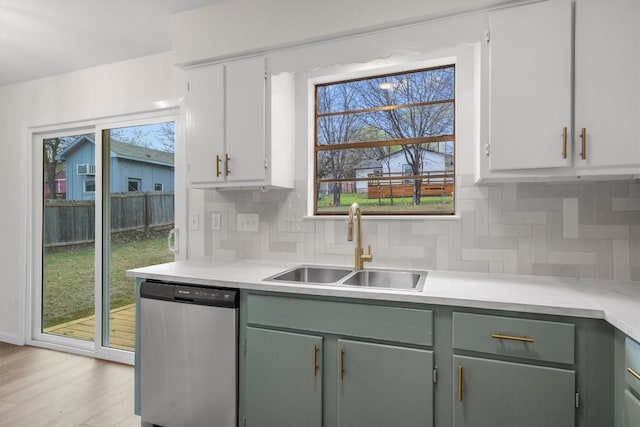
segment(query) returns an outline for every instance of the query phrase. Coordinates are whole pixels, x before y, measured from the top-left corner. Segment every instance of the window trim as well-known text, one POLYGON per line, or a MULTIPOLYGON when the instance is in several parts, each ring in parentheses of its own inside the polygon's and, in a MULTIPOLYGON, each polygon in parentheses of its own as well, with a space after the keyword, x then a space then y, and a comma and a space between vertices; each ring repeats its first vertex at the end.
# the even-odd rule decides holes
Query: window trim
MULTIPOLYGON (((309 195, 309 217, 325 218, 332 217, 344 217, 348 212, 319 212, 317 204, 318 200, 317 187, 323 183, 352 182, 357 189, 357 181, 370 181, 370 178, 317 179, 317 155, 318 151, 388 146, 422 144, 440 142, 453 142, 453 150, 450 156, 453 162, 450 174, 445 172, 443 185, 448 185, 450 176, 453 187, 451 194, 453 205, 451 211, 444 212, 420 210, 409 210, 362 212, 368 217, 426 218, 431 217, 455 218, 457 216, 455 200, 456 186, 456 156, 457 145, 456 136, 457 120, 458 74, 456 57, 448 57, 424 62, 403 64, 398 66, 379 68, 371 68, 352 73, 338 73, 308 80, 309 88, 309 134, 312 148, 309 152, 309 179, 308 183, 309 195), (447 103, 452 104, 453 134, 397 140, 369 141, 340 144, 340 149, 332 145, 318 145, 318 118, 330 116, 377 111, 442 104, 447 103), (317 87, 350 82, 440 69, 453 68, 454 78, 452 99, 423 102, 412 104, 388 106, 358 110, 324 113, 318 114, 317 99, 317 87)), ((401 179, 415 179, 424 178, 424 175, 406 176, 402 173, 401 179)))

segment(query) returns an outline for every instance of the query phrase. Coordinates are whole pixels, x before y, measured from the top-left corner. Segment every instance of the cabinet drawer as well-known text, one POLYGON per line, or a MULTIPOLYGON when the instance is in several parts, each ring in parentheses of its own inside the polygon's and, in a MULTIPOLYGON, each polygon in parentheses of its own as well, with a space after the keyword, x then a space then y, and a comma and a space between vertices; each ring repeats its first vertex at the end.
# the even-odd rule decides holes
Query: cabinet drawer
POLYGON ((453 345, 454 349, 466 350, 492 354, 516 357, 526 359, 570 364, 574 364, 574 324, 564 323, 465 313, 453 313, 453 345))
POLYGON ((625 357, 626 361, 625 365, 625 376, 627 384, 636 392, 640 394, 640 344, 629 338, 626 338, 625 343, 625 357))
POLYGON ((248 324, 287 328, 347 336, 359 337, 429 346, 433 345, 433 318, 431 310, 411 309, 398 307, 378 306, 353 303, 291 298, 275 296, 249 294, 247 301, 247 316, 248 324))

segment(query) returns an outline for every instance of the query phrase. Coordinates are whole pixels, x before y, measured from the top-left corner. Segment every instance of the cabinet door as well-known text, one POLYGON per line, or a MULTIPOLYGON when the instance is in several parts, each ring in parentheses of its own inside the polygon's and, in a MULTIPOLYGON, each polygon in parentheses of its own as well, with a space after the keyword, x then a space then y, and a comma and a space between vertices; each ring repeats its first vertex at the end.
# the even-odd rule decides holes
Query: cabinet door
POLYGON ((640 57, 640 2, 636 0, 580 0, 576 2, 575 17, 575 134, 577 166, 586 167, 628 166, 640 164, 640 57), (582 160, 582 142, 579 136, 582 128, 586 128, 586 158, 582 160))
POLYGON ((371 427, 392 427, 433 426, 433 352, 424 350, 344 340, 338 340, 338 425, 342 427, 364 426, 371 427), (342 378, 339 377, 342 366, 342 378))
POLYGON ((266 178, 265 159, 265 61, 263 57, 247 60, 233 62, 226 65, 226 85, 227 89, 226 98, 226 122, 227 128, 226 151, 230 158, 229 163, 229 174, 226 181, 260 181, 266 178))
POLYGON ((322 427, 322 377, 323 373, 322 356, 322 337, 275 331, 249 327, 247 331, 246 370, 246 427, 322 427))
POLYGON ((625 390, 625 398, 624 421, 624 427, 635 427, 640 426, 640 400, 633 395, 629 390, 625 390))
MULTIPOLYGON (((216 155, 224 161, 224 66, 218 65, 192 69, 187 72, 188 90, 185 101, 186 123, 186 151, 188 180, 192 183, 216 182, 224 180, 224 174, 216 175, 216 155)), ((222 162, 219 168, 223 168, 222 162)))
POLYGON ((560 0, 537 3, 494 11, 490 15, 490 170, 527 169, 571 166, 570 151, 572 58, 572 6, 570 0, 560 0), (563 156, 563 128, 567 128, 566 156, 563 156))
POLYGON ((454 371, 453 376, 457 383, 454 389, 454 427, 473 427, 567 427, 575 425, 575 371, 462 356, 454 356, 454 371))

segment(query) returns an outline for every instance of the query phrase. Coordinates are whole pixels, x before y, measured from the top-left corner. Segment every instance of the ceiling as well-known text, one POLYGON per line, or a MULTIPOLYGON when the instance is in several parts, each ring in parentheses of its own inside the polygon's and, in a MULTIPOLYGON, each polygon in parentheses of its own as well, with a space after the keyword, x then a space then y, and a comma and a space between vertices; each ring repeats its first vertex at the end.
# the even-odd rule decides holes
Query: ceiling
POLYGON ((171 15, 180 12, 218 3, 225 0, 0 0, 0 87, 24 81, 167 51, 172 49, 171 24, 171 15))

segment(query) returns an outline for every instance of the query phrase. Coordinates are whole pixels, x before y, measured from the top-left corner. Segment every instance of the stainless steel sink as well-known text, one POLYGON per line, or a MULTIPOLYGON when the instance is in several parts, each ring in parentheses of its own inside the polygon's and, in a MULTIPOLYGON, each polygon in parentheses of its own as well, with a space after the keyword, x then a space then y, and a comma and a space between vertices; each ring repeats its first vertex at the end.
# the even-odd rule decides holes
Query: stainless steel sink
POLYGON ((349 274, 353 272, 353 270, 341 268, 310 266, 299 266, 266 279, 270 281, 278 281, 302 283, 308 284, 309 283, 326 284, 338 282, 349 274))
POLYGON ((424 285, 427 273, 426 271, 381 270, 377 269, 354 271, 344 267, 316 266, 303 265, 285 271, 265 279, 266 281, 285 282, 303 284, 307 284, 363 287, 385 289, 392 289, 421 291, 424 285))
POLYGON ((408 290, 414 290, 418 291, 422 290, 426 276, 426 272, 416 272, 369 270, 362 270, 355 273, 343 281, 343 285, 378 288, 384 288, 408 290))

